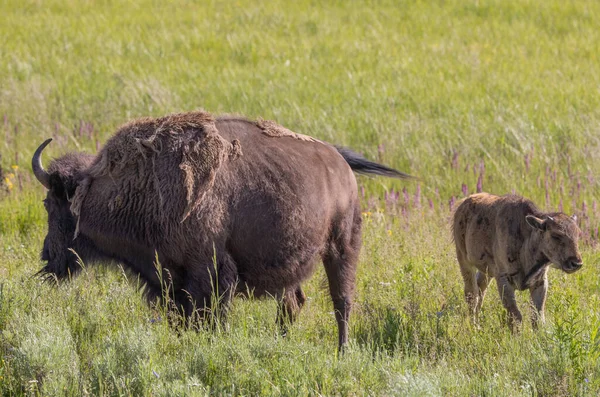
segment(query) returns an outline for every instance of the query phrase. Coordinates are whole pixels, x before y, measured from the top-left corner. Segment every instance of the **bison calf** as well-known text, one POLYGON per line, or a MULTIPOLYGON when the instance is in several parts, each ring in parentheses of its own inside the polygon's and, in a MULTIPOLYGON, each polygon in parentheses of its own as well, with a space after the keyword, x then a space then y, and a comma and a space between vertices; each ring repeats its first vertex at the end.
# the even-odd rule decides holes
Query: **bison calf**
POLYGON ((502 302, 508 313, 509 325, 513 330, 521 324, 522 317, 515 300, 515 290, 529 289, 535 310, 532 320, 534 328, 544 320, 544 309, 548 285, 547 272, 549 265, 561 269, 567 273, 572 273, 582 268, 582 259, 578 249, 578 239, 581 232, 576 223, 576 219, 559 212, 545 213, 539 210, 531 201, 515 195, 497 196, 485 193, 470 195, 458 207, 454 215, 453 228, 453 235, 456 246, 457 257, 465 285, 465 297, 472 315, 476 318, 482 304, 486 289, 491 278, 496 278, 498 289, 502 302))

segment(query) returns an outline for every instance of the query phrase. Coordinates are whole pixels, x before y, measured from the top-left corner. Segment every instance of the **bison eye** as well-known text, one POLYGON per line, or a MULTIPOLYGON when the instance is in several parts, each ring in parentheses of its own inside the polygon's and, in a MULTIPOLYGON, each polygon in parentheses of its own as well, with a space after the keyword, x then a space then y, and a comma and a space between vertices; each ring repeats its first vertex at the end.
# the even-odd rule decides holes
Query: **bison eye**
POLYGON ((551 236, 553 240, 558 241, 560 241, 561 240, 561 236, 556 234, 552 234, 551 236))

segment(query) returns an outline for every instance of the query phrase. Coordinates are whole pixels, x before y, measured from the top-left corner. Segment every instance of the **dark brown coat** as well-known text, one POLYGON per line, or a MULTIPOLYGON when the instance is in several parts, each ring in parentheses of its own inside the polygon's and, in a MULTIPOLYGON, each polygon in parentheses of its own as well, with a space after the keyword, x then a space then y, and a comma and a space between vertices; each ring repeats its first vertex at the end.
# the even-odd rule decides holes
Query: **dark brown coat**
POLYGON ((543 213, 531 201, 515 195, 497 196, 486 193, 470 195, 458 206, 454 215, 453 232, 458 260, 465 285, 465 296, 473 315, 476 316, 482 304, 486 289, 491 278, 496 278, 499 292, 504 306, 509 314, 509 322, 511 326, 521 323, 522 318, 515 301, 514 291, 529 289, 536 312, 533 318, 534 327, 540 321, 544 321, 544 309, 548 285, 547 272, 549 264, 571 274, 582 267, 582 260, 578 250, 578 239, 581 233, 575 219, 562 213, 543 213))
POLYGON ((314 271, 317 260, 323 259, 338 324, 340 348, 347 342, 347 323, 354 290, 356 265, 361 244, 361 217, 356 181, 348 162, 358 171, 400 177, 407 176, 369 161, 352 152, 288 130, 273 122, 263 121, 254 122, 234 117, 214 119, 207 113, 195 112, 134 121, 120 128, 96 156, 67 155, 52 162, 46 173, 41 166, 40 155, 48 140, 34 154, 33 167, 37 177, 49 190, 45 201, 49 217, 49 229, 41 259, 48 261, 43 271, 62 278, 79 270, 71 247, 86 261, 116 261, 124 264, 145 282, 150 299, 161 295, 161 278, 154 265, 156 255, 163 269, 162 278, 171 280, 175 301, 188 317, 202 312, 207 306, 218 303, 210 300, 217 294, 221 308, 225 308, 236 290, 259 296, 271 295, 281 299, 280 324, 293 321, 305 300, 300 286, 314 271))

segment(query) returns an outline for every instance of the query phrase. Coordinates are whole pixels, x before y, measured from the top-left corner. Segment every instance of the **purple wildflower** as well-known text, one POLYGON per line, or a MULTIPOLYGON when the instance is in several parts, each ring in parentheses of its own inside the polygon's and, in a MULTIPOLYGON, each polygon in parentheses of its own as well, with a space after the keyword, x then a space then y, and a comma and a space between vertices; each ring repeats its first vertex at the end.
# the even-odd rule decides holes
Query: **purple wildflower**
POLYGON ((458 169, 458 157, 459 155, 457 151, 455 150, 454 150, 452 159, 452 163, 451 165, 453 169, 458 169))
POLYGON ((558 209, 559 212, 564 212, 563 207, 563 199, 561 198, 559 202, 558 209))
POLYGON ((464 197, 468 196, 468 188, 466 184, 464 182, 462 185, 462 193, 464 197))
POLYGON ((452 196, 449 201, 449 210, 452 211, 454 207, 455 203, 455 198, 456 197, 452 196))
POLYGON ((92 123, 88 123, 88 134, 90 138, 93 136, 94 132, 94 127, 92 123))
POLYGON ((414 203, 417 208, 420 208, 421 196, 421 189, 420 184, 417 184, 416 190, 414 198, 414 203))
POLYGON ((481 193, 483 190, 483 171, 479 176, 477 181, 476 190, 477 193, 481 193))

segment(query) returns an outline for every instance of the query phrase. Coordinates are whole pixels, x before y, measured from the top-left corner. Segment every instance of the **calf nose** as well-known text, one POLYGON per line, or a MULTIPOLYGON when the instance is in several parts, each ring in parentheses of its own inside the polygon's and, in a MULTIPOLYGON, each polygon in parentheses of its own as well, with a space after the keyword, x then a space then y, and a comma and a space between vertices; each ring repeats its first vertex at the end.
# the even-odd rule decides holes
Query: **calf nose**
POLYGON ((580 261, 571 261, 571 263, 570 264, 574 271, 575 270, 579 270, 583 265, 584 264, 580 261))
POLYGON ((568 258, 564 263, 562 267, 562 270, 568 273, 572 273, 578 271, 583 265, 581 258, 573 256, 573 257, 568 258))

